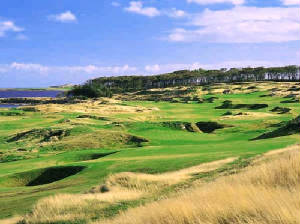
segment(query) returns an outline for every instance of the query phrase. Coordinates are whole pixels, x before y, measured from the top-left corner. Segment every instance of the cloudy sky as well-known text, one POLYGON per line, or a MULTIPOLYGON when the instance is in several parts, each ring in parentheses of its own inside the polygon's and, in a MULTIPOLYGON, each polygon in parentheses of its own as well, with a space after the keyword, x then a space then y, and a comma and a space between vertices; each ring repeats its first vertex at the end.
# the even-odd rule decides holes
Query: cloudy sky
POLYGON ((0 88, 7 87, 43 87, 51 85, 70 83, 80 83, 91 78, 102 76, 137 74, 145 75, 162 73, 182 69, 211 68, 253 66, 276 66, 300 63, 300 0, 143 0, 139 1, 119 0, 1 0, 0 12, 0 88))

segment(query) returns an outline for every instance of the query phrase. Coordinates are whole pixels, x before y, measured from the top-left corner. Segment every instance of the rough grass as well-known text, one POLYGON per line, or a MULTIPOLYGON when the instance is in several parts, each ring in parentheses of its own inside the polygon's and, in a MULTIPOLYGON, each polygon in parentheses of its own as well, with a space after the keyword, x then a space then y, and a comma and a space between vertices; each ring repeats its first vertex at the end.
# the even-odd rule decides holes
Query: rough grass
POLYGON ((184 181, 192 177, 192 175, 197 174, 203 172, 208 172, 216 169, 227 163, 229 163, 235 160, 235 158, 230 158, 218 161, 217 161, 188 168, 177 171, 172 172, 168 172, 160 174, 148 174, 127 172, 115 174, 109 177, 105 183, 109 190, 110 187, 125 188, 142 191, 146 193, 147 192, 152 192, 150 193, 156 192, 163 189, 163 187, 173 185, 184 181))
POLYGON ((23 221, 25 223, 36 223, 59 222, 57 221, 65 222, 67 221, 72 222, 82 219, 87 221, 95 216, 96 211, 101 212, 102 209, 114 203, 141 199, 162 191, 167 187, 184 181, 192 177, 192 175, 201 172, 209 172, 235 160, 235 158, 228 158, 228 159, 217 161, 188 168, 177 171, 154 175, 148 174, 125 172, 112 175, 107 178, 105 185, 95 187, 85 194, 79 194, 75 195, 69 194, 60 194, 40 200, 35 206, 31 214, 26 216, 23 221), (91 207, 94 203, 97 207, 91 207))
POLYGON ((271 224, 277 223, 284 224, 299 223, 300 209, 300 194, 299 190, 300 184, 300 153, 298 148, 296 150, 281 154, 272 160, 257 164, 252 167, 248 168, 243 172, 232 176, 223 177, 212 183, 201 185, 178 196, 173 198, 166 199, 127 211, 114 219, 99 223, 112 224, 116 223, 129 224, 174 224, 222 224, 226 223, 271 224))
POLYGON ((95 217, 99 217, 99 212, 114 203, 117 203, 121 201, 125 201, 137 199, 141 197, 142 193, 137 191, 130 190, 126 190, 118 191, 116 190, 112 193, 109 192, 104 194, 91 194, 93 193, 75 195, 71 194, 60 194, 50 197, 45 198, 41 200, 35 205, 33 210, 31 214, 24 218, 20 223, 33 223, 37 224, 44 223, 86 223, 86 221, 91 219, 95 217))
POLYGON ((13 135, 8 138, 7 142, 15 142, 18 144, 23 144, 24 147, 27 148, 33 145, 40 147, 40 150, 54 150, 58 151, 85 149, 89 149, 109 147, 123 147, 126 145, 135 145, 140 146, 144 142, 148 142, 148 140, 142 137, 130 135, 122 131, 100 130, 90 130, 87 128, 82 132, 76 133, 79 132, 75 129, 49 128, 42 129, 34 129, 27 131, 18 133, 13 135))
POLYGON ((120 131, 101 130, 97 130, 93 132, 81 135, 78 137, 74 136, 72 137, 66 138, 59 142, 54 144, 53 147, 62 150, 62 149, 66 150, 79 149, 89 149, 109 147, 113 148, 120 147, 125 145, 140 146, 144 142, 148 142, 148 140, 142 137, 130 135, 120 131))
POLYGON ((233 113, 229 111, 225 113, 221 116, 225 116, 221 119, 231 119, 235 120, 240 119, 257 119, 271 117, 276 115, 274 115, 269 113, 261 112, 240 112, 235 114, 231 114, 233 113))
POLYGON ((138 106, 134 106, 120 105, 120 101, 116 101, 111 99, 102 100, 90 100, 79 103, 73 104, 44 104, 33 106, 25 106, 20 109, 24 110, 28 110, 28 108, 32 108, 36 111, 47 113, 58 113, 69 112, 71 111, 75 113, 85 113, 99 115, 107 115, 125 113, 133 113, 150 112, 158 108, 147 108, 138 106))
POLYGON ((34 129, 27 131, 18 133, 7 140, 9 142, 24 140, 28 140, 32 141, 36 139, 40 140, 42 142, 47 141, 58 140, 70 135, 70 130, 56 129, 52 129, 49 128, 45 129, 34 129))

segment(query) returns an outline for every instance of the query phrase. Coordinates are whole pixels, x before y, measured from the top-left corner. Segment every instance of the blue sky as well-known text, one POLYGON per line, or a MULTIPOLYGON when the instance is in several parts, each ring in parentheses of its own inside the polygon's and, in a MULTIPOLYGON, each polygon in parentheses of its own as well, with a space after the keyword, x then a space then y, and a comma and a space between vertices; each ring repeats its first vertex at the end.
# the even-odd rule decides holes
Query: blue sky
POLYGON ((139 75, 157 74, 182 69, 195 69, 200 67, 207 69, 227 67, 266 66, 277 66, 300 63, 300 0, 143 0, 139 1, 121 0, 2 0, 0 10, 0 88, 11 87, 41 87, 69 83, 81 83, 88 79, 101 76, 124 75, 139 75))

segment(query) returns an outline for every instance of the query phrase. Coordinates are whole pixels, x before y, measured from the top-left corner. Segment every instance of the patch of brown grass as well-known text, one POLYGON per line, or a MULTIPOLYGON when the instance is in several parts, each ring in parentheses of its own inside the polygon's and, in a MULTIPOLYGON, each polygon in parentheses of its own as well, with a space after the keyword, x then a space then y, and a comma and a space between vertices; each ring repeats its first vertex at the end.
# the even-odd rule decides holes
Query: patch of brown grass
POLYGON ((236 158, 229 158, 227 159, 221 160, 203 164, 172 172, 168 172, 160 174, 151 174, 137 173, 127 172, 119 173, 112 175, 107 179, 106 184, 108 188, 114 187, 119 189, 120 188, 130 189, 135 190, 142 191, 146 193, 150 193, 157 192, 164 187, 173 185, 184 181, 190 178, 193 174, 197 174, 203 172, 208 172, 216 169, 227 163, 233 162, 236 158))
MULTIPOLYGON (((83 113, 96 114, 107 115, 123 113, 135 113, 150 112, 154 110, 157 110, 157 108, 151 109, 153 108, 148 108, 137 106, 130 106, 118 104, 118 102, 114 100, 107 101, 99 100, 88 100, 86 101, 81 103, 73 104, 43 104, 34 106, 34 108, 38 111, 45 113, 54 113, 69 112, 71 111, 77 113, 83 113)), ((26 106, 25 106, 21 108, 26 108, 26 106)))
POLYGON ((110 205, 119 202, 141 199, 142 197, 146 197, 158 192, 166 187, 188 179, 192 174, 200 172, 205 172, 216 169, 225 164, 233 161, 234 158, 227 159, 188 168, 177 171, 154 175, 129 173, 121 173, 112 175, 107 179, 106 184, 108 191, 104 193, 101 193, 101 186, 96 187, 86 194, 60 194, 42 199, 36 204, 31 214, 24 217, 24 223, 42 223, 64 221, 68 221, 70 222, 81 219, 85 220, 89 220, 93 217, 99 217, 99 212, 110 205))
POLYGON ((242 114, 238 115, 232 115, 222 116, 224 117, 220 118, 220 120, 233 119, 254 119, 268 117, 272 117, 272 116, 274 117, 279 116, 274 114, 263 112, 243 112, 242 114))
POLYGON ((17 117, 9 117, 5 116, 1 117, 0 115, 0 122, 4 122, 13 121, 20 120, 23 118, 17 117))
POLYGON ((2 224, 14 224, 21 220, 21 217, 15 216, 17 217, 14 217, 6 219, 1 219, 0 222, 2 224))
POLYGON ((237 84, 230 84, 224 83, 212 84, 209 91, 206 90, 204 91, 199 88, 197 89, 196 94, 199 96, 204 95, 209 93, 216 94, 222 94, 225 90, 229 90, 230 94, 249 93, 253 92, 254 91, 267 91, 271 92, 276 96, 285 96, 291 93, 295 93, 295 94, 299 95, 299 91, 293 91, 295 92, 288 91, 289 88, 295 85, 297 85, 293 82, 282 82, 284 83, 276 82, 271 82, 267 81, 269 82, 256 82, 254 85, 253 82, 244 82, 243 85, 237 84), (254 86, 255 84, 256 89, 248 89, 250 86, 254 86), (276 88, 277 90, 275 91, 272 89, 276 88))
POLYGON ((35 205, 32 213, 24 218, 25 223, 52 223, 65 221, 72 222, 76 220, 88 220, 94 217, 97 217, 100 210, 104 209, 110 205, 117 202, 123 201, 134 200, 140 198, 142 194, 141 192, 130 190, 123 190, 121 191, 115 190, 112 192, 108 192, 104 194, 100 193, 76 194, 60 194, 42 199, 35 205))
POLYGON ((274 150, 272 150, 264 154, 264 157, 268 157, 266 158, 273 156, 278 156, 276 155, 284 152, 286 152, 295 151, 300 148, 300 145, 298 144, 294 145, 292 145, 285 148, 274 150))
POLYGON ((219 224, 236 223, 240 224, 244 223, 251 224, 293 224, 300 223, 300 194, 299 190, 300 184, 300 153, 298 149, 292 151, 284 152, 271 160, 260 163, 248 168, 244 172, 231 176, 223 177, 214 182, 198 186, 191 190, 185 192, 179 196, 163 200, 140 207, 132 209, 122 214, 114 219, 98 223, 115 224, 113 223, 132 224, 201 224, 219 224))

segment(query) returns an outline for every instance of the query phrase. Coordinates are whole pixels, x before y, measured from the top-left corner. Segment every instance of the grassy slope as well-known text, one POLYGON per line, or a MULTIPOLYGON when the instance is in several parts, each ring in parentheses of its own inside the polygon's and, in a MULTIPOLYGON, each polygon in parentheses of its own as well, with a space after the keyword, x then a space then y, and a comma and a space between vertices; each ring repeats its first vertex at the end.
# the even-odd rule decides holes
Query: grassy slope
MULTIPOLYGON (((256 141, 248 141, 264 132, 275 129, 268 125, 289 120, 300 113, 299 104, 293 103, 284 105, 292 109, 292 113, 279 115, 268 111, 276 106, 281 106, 282 97, 266 97, 262 98, 258 97, 266 92, 257 92, 250 94, 244 94, 212 95, 220 98, 213 103, 190 104, 161 102, 137 101, 125 102, 125 104, 135 106, 156 107, 161 110, 145 114, 115 114, 110 116, 112 120, 131 122, 122 128, 106 124, 102 121, 91 120, 91 123, 78 128, 78 132, 73 134, 79 138, 82 133, 97 130, 111 130, 122 131, 147 138, 150 142, 141 147, 125 147, 110 149, 95 149, 91 150, 85 149, 73 151, 46 151, 27 153, 34 158, 14 162, 0 163, 0 181, 6 181, 7 175, 39 168, 61 165, 82 165, 88 167, 78 174, 50 184, 31 187, 10 187, 0 186, 0 218, 2 218, 29 211, 34 203, 40 198, 57 193, 71 193, 82 192, 104 181, 109 174, 125 171, 156 173, 180 169, 205 162, 236 156, 247 157, 262 153, 273 149, 280 148, 299 142, 299 136, 295 135, 256 141), (216 110, 215 107, 221 104, 225 100, 231 100, 235 103, 265 103, 270 104, 268 108, 254 111, 268 113, 275 116, 224 119, 221 115, 229 110, 216 110), (233 125, 235 127, 218 130, 214 134, 194 133, 172 129, 153 124, 153 122, 166 121, 180 121, 195 122, 213 120, 221 123, 233 125), (78 161, 85 154, 104 152, 116 150, 119 152, 96 160, 84 161, 78 161)), ((71 113, 45 114, 27 112, 21 117, 0 117, 0 151, 9 151, 19 147, 16 143, 7 144, 4 138, 20 131, 40 127, 50 127, 58 124, 61 119, 74 119, 78 114, 71 113)), ((234 110, 238 112, 247 110, 234 110)))
MULTIPOLYGON (((172 195, 159 201, 134 208, 118 215, 114 219, 102 220, 93 223, 104 224, 143 224, 145 223, 158 224, 162 223, 167 224, 187 224, 208 223, 212 224, 235 223, 258 223, 262 224, 277 223, 286 224, 295 223, 299 223, 300 209, 299 211, 300 193, 298 190, 300 182, 300 155, 299 146, 294 147, 290 147, 290 151, 272 152, 274 155, 267 154, 252 162, 251 166, 241 170, 236 174, 224 176, 207 183, 199 182, 201 183, 194 182, 194 188, 186 189, 176 195, 172 195)), ((43 214, 44 210, 40 205, 40 210, 35 210, 35 214, 43 214)), ((48 205, 52 205, 48 198, 48 205)), ((42 216, 39 220, 43 220, 42 216)))

